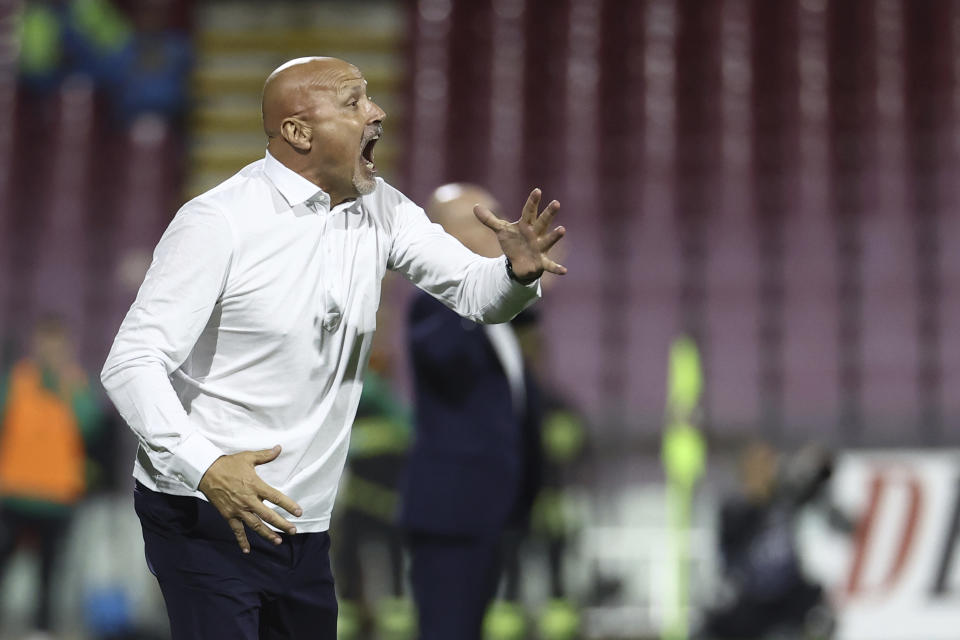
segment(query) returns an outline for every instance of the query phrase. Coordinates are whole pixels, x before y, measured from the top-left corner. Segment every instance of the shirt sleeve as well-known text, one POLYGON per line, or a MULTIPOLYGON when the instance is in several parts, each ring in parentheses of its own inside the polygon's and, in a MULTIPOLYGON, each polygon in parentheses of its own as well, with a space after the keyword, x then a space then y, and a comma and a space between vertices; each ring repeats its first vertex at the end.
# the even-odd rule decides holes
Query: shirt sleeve
POLYGON ((540 296, 540 279, 525 286, 508 277, 504 258, 486 258, 472 252, 437 224, 430 222, 423 209, 406 199, 396 207, 395 225, 388 267, 395 270, 458 314, 480 323, 502 323, 510 320, 540 296))
POLYGON ((170 376, 187 358, 209 320, 214 307, 223 290, 232 257, 232 232, 228 220, 217 210, 207 205, 192 203, 184 207, 173 220, 156 247, 153 260, 135 301, 124 319, 101 374, 101 380, 108 395, 144 447, 157 470, 196 489, 207 468, 223 453, 194 427, 170 382, 170 376))

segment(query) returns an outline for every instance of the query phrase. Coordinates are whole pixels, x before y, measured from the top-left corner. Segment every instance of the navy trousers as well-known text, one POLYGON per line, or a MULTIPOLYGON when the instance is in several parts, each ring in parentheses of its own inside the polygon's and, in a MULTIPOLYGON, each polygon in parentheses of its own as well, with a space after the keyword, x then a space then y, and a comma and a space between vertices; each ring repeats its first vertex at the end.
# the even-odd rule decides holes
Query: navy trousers
POLYGON ((138 482, 134 494, 136 511, 141 521, 148 567, 157 578, 166 603, 173 640, 336 640, 337 606, 329 557, 330 538, 326 532, 289 535, 281 534, 282 544, 275 546, 248 529, 247 536, 251 546, 251 554, 243 554, 227 523, 212 505, 198 498, 175 496, 151 491, 138 482))
POLYGON ((501 559, 500 543, 496 539, 438 535, 419 533, 409 533, 407 539, 411 555, 411 583, 418 612, 419 640, 480 640, 484 615, 496 592, 500 575, 501 559))

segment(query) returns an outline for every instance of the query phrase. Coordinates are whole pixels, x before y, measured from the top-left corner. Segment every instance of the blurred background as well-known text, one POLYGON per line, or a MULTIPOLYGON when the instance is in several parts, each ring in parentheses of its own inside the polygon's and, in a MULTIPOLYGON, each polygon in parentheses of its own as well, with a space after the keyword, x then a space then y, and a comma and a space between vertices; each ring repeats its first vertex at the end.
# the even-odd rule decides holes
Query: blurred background
MULTIPOLYGON (((567 276, 550 283, 522 340, 528 362, 551 399, 543 423, 540 492, 517 553, 515 579, 487 618, 489 638, 832 638, 866 640, 960 639, 960 427, 960 2, 949 0, 362 0, 354 1, 2 0, 0 8, 0 364, 5 373, 32 350, 37 328, 54 313, 70 338, 64 355, 86 372, 99 412, 87 438, 88 489, 65 520, 54 571, 54 638, 166 638, 163 600, 146 568, 131 497, 134 439, 97 386, 98 372, 164 228, 181 204, 264 155, 258 96, 266 75, 281 62, 300 55, 334 55, 358 64, 387 117, 377 153, 379 173, 419 203, 445 181, 468 181, 488 187, 514 218, 532 186, 561 201, 567 276), (743 618, 770 620, 763 629, 745 630, 743 618)), ((396 474, 409 438, 410 377, 404 326, 410 284, 387 278, 369 386, 391 401, 363 405, 339 510, 361 509, 385 526, 357 533, 354 563, 365 579, 343 606, 343 638, 411 638, 408 593, 390 550, 396 474)), ((27 534, 12 541, 0 588, 0 628, 7 639, 28 636, 38 603, 42 540, 27 534)))

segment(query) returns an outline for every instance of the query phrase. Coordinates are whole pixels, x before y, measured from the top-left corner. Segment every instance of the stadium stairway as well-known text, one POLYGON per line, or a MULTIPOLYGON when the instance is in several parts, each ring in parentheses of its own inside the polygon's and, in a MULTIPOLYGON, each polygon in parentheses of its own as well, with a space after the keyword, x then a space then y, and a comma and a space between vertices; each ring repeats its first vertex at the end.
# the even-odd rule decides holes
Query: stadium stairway
POLYGON ((260 95, 264 78, 277 66, 288 59, 310 55, 328 55, 343 58, 358 65, 368 81, 368 92, 389 115, 384 125, 386 134, 383 142, 376 148, 379 173, 389 179, 396 162, 400 136, 390 134, 402 131, 402 102, 400 94, 403 69, 404 11, 394 3, 377 0, 360 3, 342 1, 314 4, 285 1, 267 3, 217 1, 203 4, 196 10, 196 62, 192 82, 193 107, 190 121, 191 141, 186 189, 188 197, 201 193, 263 155, 265 145, 260 120, 260 95))

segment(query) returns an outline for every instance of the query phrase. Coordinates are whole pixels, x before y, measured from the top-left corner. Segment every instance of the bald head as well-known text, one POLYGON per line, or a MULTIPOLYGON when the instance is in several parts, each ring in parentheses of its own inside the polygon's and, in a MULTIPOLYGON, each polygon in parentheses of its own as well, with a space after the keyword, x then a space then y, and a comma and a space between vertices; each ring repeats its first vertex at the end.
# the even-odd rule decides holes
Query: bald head
POLYGON ((376 187, 376 170, 374 148, 382 134, 382 121, 387 115, 366 93, 367 83, 357 67, 340 59, 325 57, 296 58, 278 67, 265 81, 262 98, 262 117, 270 154, 282 164, 315 184, 329 194, 333 205, 373 192, 376 187))
POLYGON ((479 204, 493 211, 498 211, 499 205, 491 193, 478 186, 465 183, 452 183, 441 186, 432 193, 426 205, 426 212, 431 221, 436 222, 473 252, 488 257, 496 257, 502 255, 502 251, 494 233, 478 220, 473 212, 474 205, 479 204))
POLYGON ((262 95, 262 114, 264 131, 269 139, 280 135, 283 121, 288 118, 302 118, 308 115, 313 107, 316 92, 329 92, 335 96, 351 81, 362 80, 362 76, 358 68, 345 61, 330 57, 305 57, 291 60, 281 65, 270 74, 265 82, 262 95))

